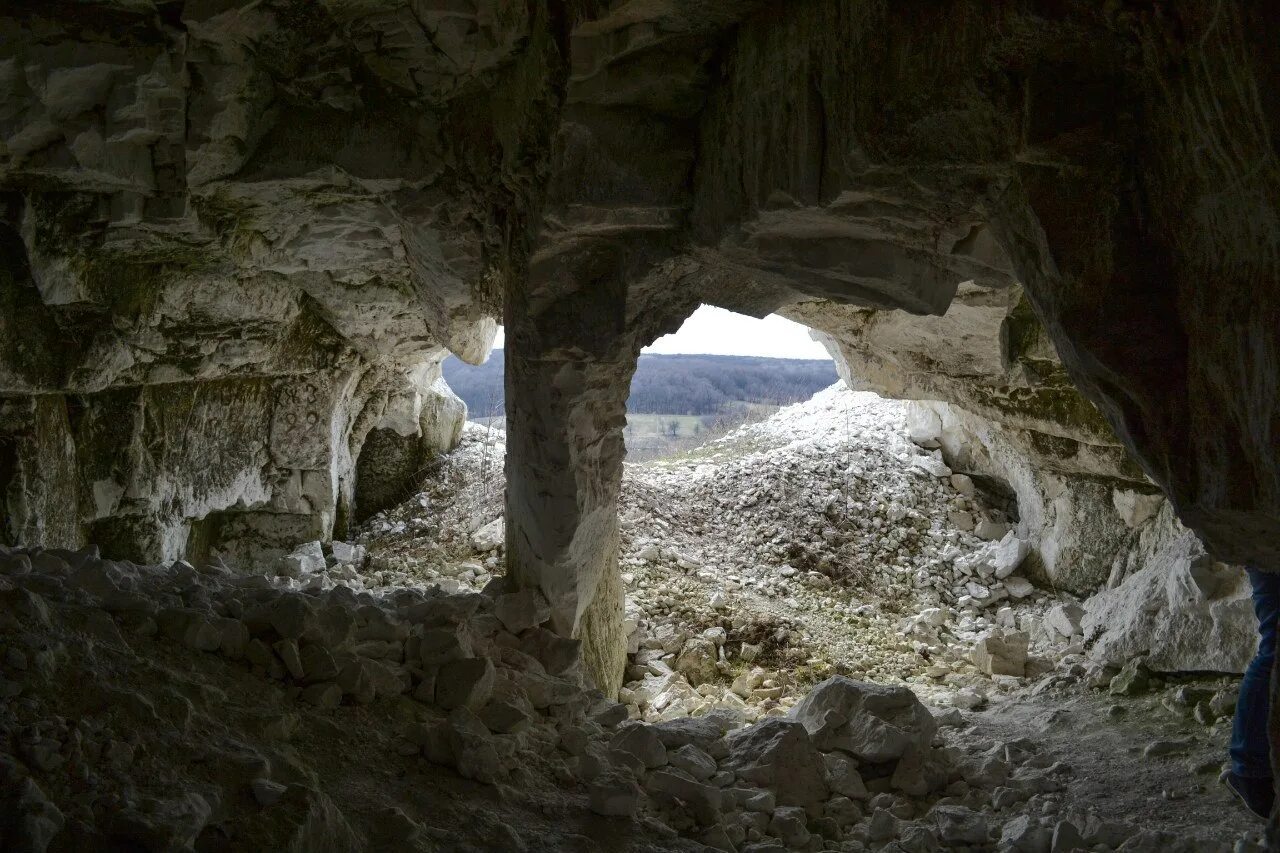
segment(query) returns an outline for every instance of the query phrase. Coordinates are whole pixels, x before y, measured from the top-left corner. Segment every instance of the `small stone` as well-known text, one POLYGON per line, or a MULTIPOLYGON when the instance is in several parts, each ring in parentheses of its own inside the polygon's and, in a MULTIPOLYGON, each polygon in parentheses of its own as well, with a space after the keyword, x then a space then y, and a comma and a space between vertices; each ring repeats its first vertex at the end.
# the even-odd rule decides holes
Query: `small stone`
POLYGON ((992 549, 991 556, 995 577, 1001 580, 1008 578, 1020 567, 1031 550, 1031 544, 1025 540, 1018 538, 1014 531, 1008 531, 992 549))
POLYGON ((597 776, 587 784, 588 806, 593 813, 609 817, 629 817, 634 815, 639 806, 640 790, 635 781, 618 772, 608 772, 597 776))
POLYGON ((1113 695, 1136 695, 1146 692, 1150 687, 1150 681, 1149 672, 1141 660, 1136 658, 1127 662, 1120 672, 1111 679, 1109 686, 1109 692, 1113 695))
POLYGON ((642 547, 636 554, 637 559, 647 562, 654 562, 661 559, 661 548, 656 544, 651 543, 642 547))
POLYGON ((1020 815, 1002 825, 1000 843, 1002 848, 1018 851, 1022 853, 1047 853, 1051 840, 1050 831, 1039 826, 1035 819, 1028 815, 1020 815))
POLYGON ((1216 718, 1229 717, 1234 714, 1239 695, 1239 687, 1231 687, 1220 690, 1213 695, 1209 701, 1210 709, 1216 718))
POLYGON ((525 630, 539 626, 546 622, 551 617, 551 608, 542 592, 535 588, 528 588, 502 595, 495 600, 494 613, 508 631, 513 634, 519 634, 525 630))
POLYGON ((331 654, 324 647, 309 643, 301 647, 299 654, 299 659, 307 681, 312 682, 330 681, 336 678, 338 674, 338 668, 331 654))
POLYGON ((1085 613, 1082 607, 1073 603, 1060 603, 1053 606, 1045 616, 1045 625, 1064 638, 1069 638, 1082 634, 1081 624, 1085 613))
POLYGON ((877 808, 872 813, 867 826, 867 838, 874 842, 883 842, 891 840, 897 833, 897 819, 887 809, 877 808))
POLYGON ((458 772, 465 777, 488 784, 496 784, 506 778, 510 765, 499 755, 492 736, 481 720, 463 705, 451 713, 446 725, 449 752, 458 772))
POLYGON ((341 688, 336 683, 317 683, 304 688, 301 694, 302 701, 319 708, 336 708, 341 704, 342 694, 341 688))
POLYGON ((781 839, 788 849, 794 850, 803 848, 808 844, 810 836, 807 826, 807 817, 804 809, 796 807, 784 807, 775 810, 769 824, 769 833, 781 839))
POLYGON ((337 675, 336 682, 345 695, 352 696, 359 704, 370 704, 375 700, 377 691, 368 673, 368 667, 372 665, 371 661, 358 660, 347 663, 337 675))
POLYGON ((701 637, 694 637, 685 642, 673 668, 684 675, 694 687, 712 680, 716 677, 717 647, 711 640, 701 637))
POLYGON ((305 558, 298 555, 291 554, 283 556, 277 561, 276 570, 277 576, 281 577, 298 579, 302 577, 305 571, 304 567, 308 562, 305 558))
POLYGON ((646 787, 650 794, 661 801, 677 800, 692 809, 697 820, 704 825, 711 825, 718 822, 724 798, 720 789, 697 781, 667 769, 660 769, 649 774, 646 783, 646 787))
POLYGON ((697 780, 702 781, 710 779, 717 771, 717 765, 714 759, 697 747, 691 744, 687 744, 667 753, 669 764, 684 771, 697 780))
POLYGON ((425 629, 420 636, 418 645, 420 657, 423 663, 429 666, 437 666, 454 660, 471 657, 472 649, 469 635, 462 628, 454 627, 438 627, 425 629))
POLYGON ((479 528, 471 537, 471 544, 477 553, 486 553, 497 549, 505 544, 505 520, 502 516, 479 528))
POLYGON ((973 688, 964 688, 957 691, 950 697, 952 705, 956 708, 972 711, 977 710, 983 707, 987 704, 987 697, 973 688))
POLYGON ((246 625, 240 619, 225 618, 216 621, 220 633, 219 651, 225 656, 233 660, 238 660, 245 657, 250 641, 250 634, 246 625))
POLYGON ((491 731, 503 734, 511 734, 526 730, 531 726, 533 719, 533 711, 527 699, 520 695, 513 694, 502 698, 493 697, 479 712, 480 718, 491 731))
POLYGON ((365 546, 336 540, 331 543, 331 552, 334 559, 338 564, 363 565, 366 555, 365 546))
POLYGON ((321 572, 327 567, 320 542, 312 542, 297 548, 290 554, 282 558, 279 563, 278 572, 282 575, 289 577, 298 578, 307 573, 321 572))
POLYGON ((931 813, 937 827, 938 836, 945 846, 953 846, 959 844, 986 844, 989 839, 989 829, 986 815, 963 806, 955 805, 940 805, 934 807, 931 813))
POLYGON ((411 695, 415 700, 424 704, 435 704, 435 691, 437 672, 433 669, 424 672, 418 684, 415 686, 411 695))
POLYGON ((250 784, 251 792, 258 805, 265 808, 277 803, 287 790, 286 786, 265 778, 256 778, 250 784))
POLYGON ((496 675, 493 663, 487 658, 468 658, 448 662, 441 667, 436 681, 435 703, 447 710, 462 707, 477 711, 488 701, 493 692, 496 675))
POLYGON ((1077 827, 1069 821, 1064 820, 1057 823, 1054 829, 1050 845, 1050 853, 1067 853, 1067 851, 1087 850, 1089 848, 1077 827))
POLYGON ((532 653, 550 675, 557 676, 562 675, 574 668, 580 660, 581 645, 579 640, 563 637, 549 630, 535 627, 523 633, 520 638, 524 641, 523 649, 532 653))
POLYGON ((1034 593, 1035 589, 1034 585, 1029 581, 1024 578, 1016 576, 1011 576, 1003 579, 1003 585, 1005 590, 1012 599, 1023 599, 1034 593))
POLYGON ((316 618, 314 610, 301 595, 292 594, 280 597, 270 608, 268 618, 270 625, 282 638, 296 640, 300 638, 315 624, 316 618))
POLYGON ((994 520, 984 518, 975 525, 974 534, 979 538, 990 541, 998 541, 1004 538, 1010 531, 1010 527, 1007 523, 992 521, 994 520))
POLYGON ((1025 675, 1029 636, 1024 632, 995 632, 981 638, 975 646, 973 652, 973 660, 976 667, 981 671, 989 675, 1007 675, 1021 677, 1025 675))
POLYGON ((635 757, 645 768, 654 769, 668 764, 668 752, 654 727, 641 723, 621 727, 611 740, 609 746, 611 750, 625 753, 635 757))
POLYGON ((209 620, 203 617, 196 617, 189 622, 183 636, 183 642, 187 647, 201 651, 216 651, 221 647, 222 634, 219 628, 209 620))
POLYGON ((832 791, 855 800, 865 800, 868 796, 868 792, 855 762, 843 755, 833 752, 824 755, 827 783, 832 791))
POLYGON ((297 644, 293 639, 287 639, 276 642, 272 647, 283 663, 290 676, 297 680, 303 680, 305 673, 297 644))
POLYGON ((1190 738, 1174 740, 1162 739, 1150 742, 1143 750, 1144 758, 1152 758, 1185 753, 1194 747, 1195 741, 1190 738))
POLYGON ((775 792, 768 790, 758 790, 748 789, 742 803, 743 808, 750 812, 771 814, 777 807, 775 792))

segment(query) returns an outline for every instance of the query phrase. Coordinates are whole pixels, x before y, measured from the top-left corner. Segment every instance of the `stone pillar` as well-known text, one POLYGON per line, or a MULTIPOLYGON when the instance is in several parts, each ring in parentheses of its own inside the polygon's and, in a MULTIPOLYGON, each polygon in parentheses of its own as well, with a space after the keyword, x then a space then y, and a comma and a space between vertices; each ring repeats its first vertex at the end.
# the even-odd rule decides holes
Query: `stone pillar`
POLYGON ((507 439, 506 519, 508 575, 519 587, 538 586, 553 605, 552 627, 558 634, 580 639, 586 673, 606 695, 615 695, 622 682, 626 643, 622 633, 623 592, 617 568, 618 550, 617 505, 624 453, 625 405, 640 346, 626 328, 627 286, 614 257, 593 257, 594 276, 568 265, 509 284, 505 302, 505 364, 507 439))
POLYGON ((586 672, 605 693, 613 696, 621 684, 626 639, 621 634, 623 595, 617 568, 618 548, 617 503, 624 451, 625 404, 635 358, 597 362, 585 353, 548 350, 523 353, 509 341, 506 351, 507 391, 507 553, 509 575, 519 586, 538 586, 552 604, 552 627, 557 633, 580 639, 586 672))

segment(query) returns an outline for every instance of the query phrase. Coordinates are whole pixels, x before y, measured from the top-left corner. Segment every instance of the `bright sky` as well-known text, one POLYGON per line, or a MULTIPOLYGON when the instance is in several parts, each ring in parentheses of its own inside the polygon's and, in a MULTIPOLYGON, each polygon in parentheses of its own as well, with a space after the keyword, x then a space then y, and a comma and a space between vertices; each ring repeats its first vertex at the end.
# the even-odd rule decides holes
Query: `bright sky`
MULTIPOLYGON (((720 308, 704 305, 697 309, 675 333, 661 337, 643 351, 664 354, 710 354, 762 356, 780 358, 826 359, 830 357, 823 346, 809 337, 809 330, 804 326, 776 315, 758 319, 734 313, 720 308)), ((504 332, 500 327, 494 348, 503 346, 504 332)))

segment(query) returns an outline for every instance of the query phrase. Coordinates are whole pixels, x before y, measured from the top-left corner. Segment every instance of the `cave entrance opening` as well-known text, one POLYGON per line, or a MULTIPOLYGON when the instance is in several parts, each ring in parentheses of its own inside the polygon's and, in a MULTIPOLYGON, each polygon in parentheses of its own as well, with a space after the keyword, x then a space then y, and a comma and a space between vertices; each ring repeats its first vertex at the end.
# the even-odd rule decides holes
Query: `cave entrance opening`
MULTIPOLYGON (((1027 555, 1027 544, 1016 535, 1016 496, 995 478, 953 471, 944 459, 942 416, 928 404, 890 398, 863 389, 870 383, 849 374, 849 364, 835 337, 817 345, 806 326, 775 316, 772 328, 794 330, 821 349, 828 374, 811 389, 767 387, 773 405, 751 424, 696 448, 645 461, 628 433, 628 462, 622 474, 617 506, 618 569, 624 586, 630 655, 618 696, 652 720, 731 707, 750 713, 785 711, 809 684, 835 674, 877 682, 904 682, 940 703, 980 703, 984 695, 976 691, 953 697, 974 671, 969 651, 981 631, 1015 634, 1038 618, 1043 606, 1019 600, 1035 593, 1023 578, 1003 582, 1027 555), (926 414, 940 422, 925 436, 914 422, 926 414), (662 692, 654 697, 656 675, 647 666, 661 670, 662 692)), ((677 332, 643 349, 632 382, 627 416, 646 407, 649 385, 662 419, 715 383, 683 381, 684 365, 645 378, 646 361, 705 352, 717 343, 744 360, 767 361, 754 355, 774 344, 765 322, 700 308, 677 332), (714 319, 732 323, 717 335, 714 319)), ((1019 666, 1016 647, 992 666, 1005 674, 1019 666)), ((740 376, 724 380, 734 400, 749 397, 740 376)), ((807 318, 805 310, 789 304, 783 312, 807 318)), ((806 355, 793 350, 769 355, 806 355)))
POLYGON ((774 313, 760 319, 710 305, 699 306, 675 332, 662 336, 641 351, 631 380, 624 433, 628 462, 644 462, 686 455, 746 424, 764 420, 784 406, 801 402, 839 381, 833 361, 825 346, 811 335, 809 328, 774 313))

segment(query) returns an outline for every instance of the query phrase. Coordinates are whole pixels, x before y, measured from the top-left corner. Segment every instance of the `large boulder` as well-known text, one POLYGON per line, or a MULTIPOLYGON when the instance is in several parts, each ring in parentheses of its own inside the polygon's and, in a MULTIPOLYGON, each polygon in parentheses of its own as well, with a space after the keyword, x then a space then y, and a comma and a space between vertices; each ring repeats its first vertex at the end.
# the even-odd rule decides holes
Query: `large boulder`
POLYGON ((1142 654, 1148 667, 1158 671, 1194 671, 1243 672, 1256 650, 1258 637, 1248 581, 1241 569, 1213 561, 1194 534, 1181 526, 1174 518, 1167 503, 1143 535, 1141 549, 1149 558, 1125 574, 1118 573, 1108 586, 1084 602, 1083 632, 1091 644, 1091 656, 1104 663, 1119 666, 1142 654))
POLYGON ((805 806, 825 800, 830 792, 826 783, 823 757, 810 738, 805 726, 797 721, 780 718, 770 718, 729 735, 729 756, 720 765, 726 769, 734 771, 746 781, 776 790, 778 804, 805 806))
POLYGON ((876 684, 835 676, 817 685, 791 712, 791 717, 802 725, 821 751, 842 750, 868 763, 883 763, 899 760, 911 749, 923 753, 929 749, 937 728, 934 718, 910 689, 903 687, 876 684))

